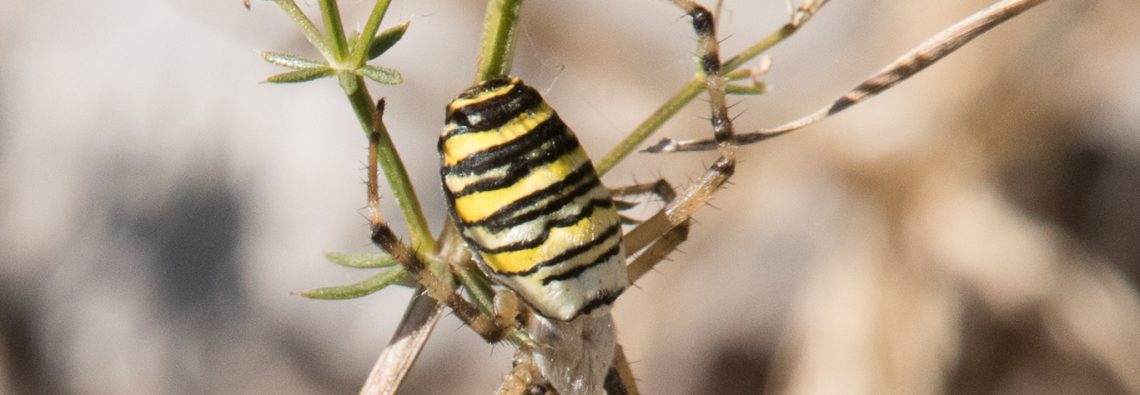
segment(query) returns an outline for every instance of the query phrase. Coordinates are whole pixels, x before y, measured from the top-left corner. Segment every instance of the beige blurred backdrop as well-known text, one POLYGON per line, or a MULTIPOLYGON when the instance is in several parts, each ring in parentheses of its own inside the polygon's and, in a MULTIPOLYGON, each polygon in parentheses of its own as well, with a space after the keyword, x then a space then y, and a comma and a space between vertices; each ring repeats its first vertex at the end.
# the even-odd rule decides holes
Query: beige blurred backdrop
MULTIPOLYGON (((1140 72, 1140 4, 1126 0, 1053 0, 998 28, 908 82, 816 126, 742 150, 735 182, 698 215, 688 243, 619 299, 616 310, 620 336, 645 394, 976 394, 1140 394, 1140 72)), ((398 322, 411 291, 393 288, 356 301, 307 301, 289 292, 361 280, 369 274, 324 263, 323 251, 372 251, 363 215, 365 141, 340 90, 332 80, 285 86, 258 83, 280 70, 258 59, 255 49, 317 56, 274 3, 256 0, 248 12, 238 0, 140 2, 0 1, 0 393, 152 394, 159 393, 355 393, 398 322)), ((687 20, 666 1, 530 1, 525 4, 514 73, 540 89, 597 159, 690 78, 695 43, 687 20)), ((774 126, 825 105, 922 40, 989 3, 985 1, 835 1, 772 53, 768 95, 733 98, 741 132, 774 126)), ((435 145, 446 102, 471 83, 483 4, 473 1, 394 1, 383 27, 410 20, 405 39, 375 63, 402 70, 406 84, 371 90, 388 98, 386 118, 434 228, 443 221, 435 145)), ((438 326, 403 394, 489 394, 509 367, 512 348, 487 345, 449 316, 438 326)), ((720 28, 725 54, 734 54, 780 26, 788 17, 782 0, 726 0, 720 28)), ((698 175, 714 154, 635 155, 605 177, 610 186, 664 177, 681 186, 698 175)), ((694 138, 709 135, 700 99, 664 127, 658 136, 694 138)), ((342 1, 348 26, 359 26, 371 3, 342 1)), ((387 197, 385 213, 395 219, 399 212, 387 197)))

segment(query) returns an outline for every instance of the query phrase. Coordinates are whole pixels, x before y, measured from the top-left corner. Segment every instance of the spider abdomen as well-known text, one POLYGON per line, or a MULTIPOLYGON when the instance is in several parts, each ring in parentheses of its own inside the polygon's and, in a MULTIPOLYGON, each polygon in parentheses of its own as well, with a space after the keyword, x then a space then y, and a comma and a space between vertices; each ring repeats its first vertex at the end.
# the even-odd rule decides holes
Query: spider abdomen
POLYGON ((485 81, 467 90, 447 106, 447 123, 439 141, 444 191, 458 228, 483 269, 501 284, 512 289, 543 316, 560 320, 568 320, 609 306, 628 284, 621 244, 621 221, 609 194, 574 135, 536 91, 513 77, 485 81))

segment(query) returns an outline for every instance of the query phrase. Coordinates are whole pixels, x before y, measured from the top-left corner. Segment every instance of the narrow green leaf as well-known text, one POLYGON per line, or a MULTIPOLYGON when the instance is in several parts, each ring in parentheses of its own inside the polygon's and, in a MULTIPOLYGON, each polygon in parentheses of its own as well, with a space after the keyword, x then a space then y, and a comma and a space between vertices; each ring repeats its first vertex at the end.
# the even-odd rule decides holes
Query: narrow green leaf
POLYGON ((278 5, 300 29, 310 43, 321 52, 325 59, 336 59, 336 55, 330 46, 332 44, 328 42, 320 31, 298 6, 294 0, 274 0, 278 5))
POLYGON ((374 38, 369 47, 367 55, 367 60, 372 60, 384 53, 401 39, 409 26, 410 22, 405 22, 391 28, 387 29, 374 38))
POLYGON ((391 267, 358 283, 342 286, 324 287, 297 293, 301 296, 312 299, 335 300, 353 299, 369 295, 391 285, 412 285, 412 275, 402 267, 391 267))
POLYGON ((359 31, 355 30, 352 31, 348 33, 347 42, 349 48, 354 48, 357 44, 357 40, 359 39, 360 33, 359 31))
POLYGON ((378 66, 365 65, 356 70, 356 73, 379 83, 391 85, 401 84, 403 81, 402 75, 397 70, 378 66))
POLYGON ((731 81, 735 81, 739 80, 753 77, 753 71, 749 69, 739 69, 726 74, 725 73, 725 78, 731 81))
POLYGON ((364 253, 344 253, 328 252, 324 254, 326 259, 333 263, 343 266, 355 268, 375 268, 388 267, 396 264, 391 255, 382 252, 364 253))
POLYGON ((265 61, 278 65, 295 69, 315 68, 328 67, 328 63, 287 54, 265 51, 261 51, 258 53, 265 61))
POLYGON ((742 85, 730 84, 725 87, 725 91, 727 94, 744 95, 757 95, 767 93, 767 88, 766 84, 748 85, 742 85))
POLYGON ((309 81, 321 78, 332 76, 334 72, 331 68, 325 67, 319 67, 315 68, 304 68, 289 72, 278 74, 267 78, 265 82, 274 83, 293 83, 309 81))

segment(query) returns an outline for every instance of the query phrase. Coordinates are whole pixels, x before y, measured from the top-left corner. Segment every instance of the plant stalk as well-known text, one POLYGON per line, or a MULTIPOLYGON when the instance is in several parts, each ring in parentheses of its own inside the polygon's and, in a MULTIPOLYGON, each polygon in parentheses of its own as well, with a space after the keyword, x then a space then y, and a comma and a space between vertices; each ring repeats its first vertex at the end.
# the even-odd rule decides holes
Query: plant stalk
POLYGON ((509 75, 513 59, 515 36, 522 0, 489 0, 486 10, 475 79, 477 83, 495 78, 509 75))
POLYGON ((378 159, 387 182, 407 223, 412 248, 417 252, 424 251, 434 254, 437 249, 436 242, 432 236, 418 199, 407 172, 386 128, 362 78, 358 76, 353 76, 356 80, 357 88, 351 92, 346 89, 347 96, 357 118, 366 135, 375 133, 377 137, 378 159))
POLYGON ((334 53, 334 58, 329 61, 337 66, 341 66, 348 52, 347 44, 339 10, 336 0, 320 0, 319 3, 324 23, 329 39, 333 45, 334 53))

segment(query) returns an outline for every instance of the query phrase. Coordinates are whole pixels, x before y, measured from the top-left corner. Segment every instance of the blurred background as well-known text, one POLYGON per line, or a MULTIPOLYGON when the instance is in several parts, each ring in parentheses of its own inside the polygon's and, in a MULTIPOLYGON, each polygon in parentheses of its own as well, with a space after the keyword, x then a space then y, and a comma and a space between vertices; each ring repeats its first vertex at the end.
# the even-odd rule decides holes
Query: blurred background
MULTIPOLYGON (((645 394, 733 394, 1140 393, 1140 46, 1140 7, 1132 0, 1054 0, 1005 24, 895 89, 808 129, 743 150, 734 183, 697 215, 688 243, 622 297, 616 309, 620 337, 645 394)), ((291 394, 355 393, 396 326, 412 291, 394 288, 354 301, 310 301, 289 292, 357 281, 370 274, 325 263, 324 251, 372 252, 363 213, 366 142, 338 86, 331 79, 292 86, 258 83, 281 70, 258 59, 255 49, 317 56, 274 3, 255 0, 250 12, 237 1, 46 1, 0 3, 0 393, 20 394, 286 393, 291 394)), ((525 4, 514 72, 542 91, 597 159, 692 76, 694 43, 688 20, 664 0, 535 2, 525 4)), ((770 52, 769 95, 733 98, 740 132, 771 127, 824 106, 924 39, 990 3, 985 1, 863 1, 833 1, 794 36, 770 52)), ((483 7, 482 1, 394 1, 383 27, 411 20, 405 39, 374 63, 402 70, 406 84, 371 88, 388 99, 386 119, 436 230, 444 217, 435 146, 445 104, 471 83, 483 7)), ((513 349, 488 346, 451 316, 441 321, 403 393, 491 393, 508 370, 513 349)), ((734 54, 778 28, 788 18, 783 0, 726 0, 720 30, 725 55, 734 54)), ((685 186, 716 154, 633 155, 604 178, 609 185, 664 178, 685 186)), ((700 99, 664 127, 657 137, 695 138, 710 135, 700 99)), ((371 2, 342 1, 347 25, 360 27, 371 2)), ((386 216, 399 218, 391 198, 385 199, 386 216)))

